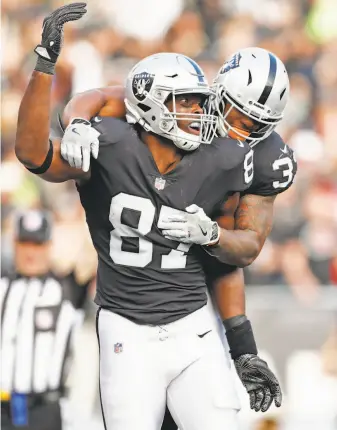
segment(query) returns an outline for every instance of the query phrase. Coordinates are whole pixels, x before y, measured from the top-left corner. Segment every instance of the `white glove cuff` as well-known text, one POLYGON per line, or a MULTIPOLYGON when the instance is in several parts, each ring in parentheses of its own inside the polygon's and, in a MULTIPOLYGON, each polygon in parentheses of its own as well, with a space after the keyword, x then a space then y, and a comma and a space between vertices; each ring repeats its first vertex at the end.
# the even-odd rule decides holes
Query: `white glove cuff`
POLYGON ((68 126, 70 125, 77 124, 84 124, 90 126, 91 126, 90 120, 89 122, 88 120, 78 117, 74 117, 76 118, 72 118, 72 119, 68 126))

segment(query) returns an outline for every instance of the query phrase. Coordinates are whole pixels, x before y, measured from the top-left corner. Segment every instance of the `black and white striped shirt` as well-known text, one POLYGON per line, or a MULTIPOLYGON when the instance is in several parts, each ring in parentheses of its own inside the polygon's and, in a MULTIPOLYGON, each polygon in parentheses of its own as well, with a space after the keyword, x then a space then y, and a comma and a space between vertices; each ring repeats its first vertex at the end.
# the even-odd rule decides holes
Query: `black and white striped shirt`
POLYGON ((13 391, 28 394, 37 394, 57 390, 62 390, 64 386, 67 360, 71 357, 71 343, 74 330, 82 318, 83 313, 80 309, 87 289, 77 285, 72 275, 61 279, 49 274, 45 277, 33 278, 23 277, 16 275, 1 278, 0 293, 1 315, 1 390, 9 393, 13 391))

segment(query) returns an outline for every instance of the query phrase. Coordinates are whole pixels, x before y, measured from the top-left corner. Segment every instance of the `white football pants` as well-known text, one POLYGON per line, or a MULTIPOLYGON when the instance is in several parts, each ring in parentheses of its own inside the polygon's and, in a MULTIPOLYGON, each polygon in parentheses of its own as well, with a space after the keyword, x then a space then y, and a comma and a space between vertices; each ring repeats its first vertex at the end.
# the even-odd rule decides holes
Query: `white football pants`
POLYGON ((219 335, 214 316, 209 307, 205 307, 175 322, 161 326, 149 326, 139 325, 110 311, 102 309, 98 311, 97 328, 100 351, 100 389, 103 417, 106 430, 160 430, 164 415, 166 403, 180 430, 238 430, 237 413, 240 407, 230 369, 230 364, 219 335))

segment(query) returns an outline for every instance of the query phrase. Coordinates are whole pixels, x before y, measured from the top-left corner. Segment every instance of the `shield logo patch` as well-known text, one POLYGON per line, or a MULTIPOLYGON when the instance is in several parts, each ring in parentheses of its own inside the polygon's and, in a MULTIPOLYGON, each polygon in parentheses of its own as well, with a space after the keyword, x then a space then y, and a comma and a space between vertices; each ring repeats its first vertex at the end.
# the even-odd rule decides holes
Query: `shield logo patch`
POLYGON ((165 188, 166 180, 160 177, 156 177, 158 178, 155 178, 155 185, 154 183, 155 188, 159 191, 163 190, 165 188))

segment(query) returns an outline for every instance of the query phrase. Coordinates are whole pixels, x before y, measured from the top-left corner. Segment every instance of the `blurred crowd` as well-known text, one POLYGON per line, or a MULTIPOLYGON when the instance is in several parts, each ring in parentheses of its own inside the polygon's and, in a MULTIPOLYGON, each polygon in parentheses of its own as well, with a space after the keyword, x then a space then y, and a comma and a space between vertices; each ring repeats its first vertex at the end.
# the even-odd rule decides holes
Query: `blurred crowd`
MULTIPOLYGON (((295 151, 299 167, 295 184, 276 200, 273 230, 259 258, 246 272, 247 283, 260 285, 283 284, 292 289, 297 298, 303 301, 314 300, 321 286, 337 282, 337 146, 335 141, 337 117, 337 27, 335 21, 337 14, 337 0, 169 0, 165 2, 156 0, 88 0, 88 14, 75 25, 65 25, 64 45, 54 80, 52 101, 53 123, 73 94, 95 87, 122 83, 132 65, 143 57, 159 51, 172 51, 181 52, 196 59, 205 71, 210 81, 226 58, 241 47, 258 46, 271 50, 285 62, 290 75, 291 97, 283 122, 278 131, 295 151)), ((54 251, 55 269, 66 272, 84 248, 88 259, 94 258, 78 197, 73 184, 49 184, 28 173, 16 160, 13 149, 19 103, 36 60, 33 50, 40 39, 43 18, 53 9, 63 4, 65 0, 2 0, 2 7, 2 148, 3 163, 1 173, 2 195, 3 267, 9 266, 12 258, 11 243, 12 220, 14 209, 36 206, 46 207, 53 212, 56 225, 54 251)))

